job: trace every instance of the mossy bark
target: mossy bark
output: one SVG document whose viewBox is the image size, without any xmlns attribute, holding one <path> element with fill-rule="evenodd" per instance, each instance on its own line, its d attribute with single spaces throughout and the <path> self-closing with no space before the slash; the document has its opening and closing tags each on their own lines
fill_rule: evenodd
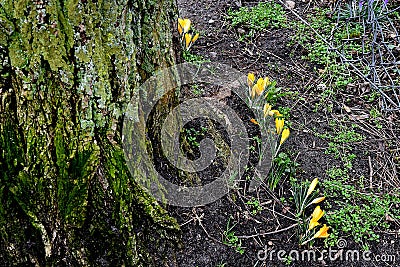
<svg viewBox="0 0 400 267">
<path fill-rule="evenodd" d="M 175 14 L 174 0 L 89 1 L 83 0 L 0 1 L 0 236 L 0 262 L 5 265 L 68 266 L 159 266 L 163 260 L 158 258 L 170 252 L 171 244 L 175 244 L 179 229 L 177 224 L 154 199 L 145 193 L 128 171 L 121 146 L 121 132 L 124 110 L 138 86 L 156 70 L 174 64 L 170 26 Z"/>
</svg>

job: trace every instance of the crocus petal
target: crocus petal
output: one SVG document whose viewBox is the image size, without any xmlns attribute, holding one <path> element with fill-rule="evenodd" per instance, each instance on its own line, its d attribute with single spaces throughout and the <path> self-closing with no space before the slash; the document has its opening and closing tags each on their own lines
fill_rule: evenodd
<svg viewBox="0 0 400 267">
<path fill-rule="evenodd" d="M 252 89 L 251 94 L 251 98 L 254 98 L 255 97 L 258 86 L 259 85 L 255 84 Z"/>
<path fill-rule="evenodd" d="M 269 113 L 269 115 L 273 116 L 274 115 L 277 117 L 281 117 L 282 116 L 278 110 L 271 110 Z"/>
<path fill-rule="evenodd" d="M 307 229 L 311 230 L 315 227 L 319 225 L 320 225 L 320 223 L 315 221 L 313 221 L 311 220 L 309 224 L 309 228 Z"/>
<path fill-rule="evenodd" d="M 256 92 L 259 97 L 260 96 L 264 90 L 264 88 L 259 86 L 257 86 L 258 91 L 257 89 Z"/>
<path fill-rule="evenodd" d="M 189 31 L 191 24 L 191 23 L 190 19 L 184 19 L 182 24 L 183 32 L 186 33 Z"/>
<path fill-rule="evenodd" d="M 188 33 L 185 33 L 185 44 L 186 48 L 189 48 L 192 38 L 192 35 Z"/>
<path fill-rule="evenodd" d="M 318 178 L 315 178 L 310 185 L 310 186 L 307 192 L 307 196 L 311 194 L 315 188 L 318 183 Z"/>
<path fill-rule="evenodd" d="M 324 212 L 325 211 L 321 210 L 320 206 L 317 206 L 314 210 L 312 216 L 312 220 L 318 221 L 324 214 Z"/>
<path fill-rule="evenodd" d="M 265 85 L 264 80 L 263 78 L 259 78 L 257 81 L 258 90 L 256 90 L 257 95 L 260 96 L 264 90 L 265 89 Z"/>
<path fill-rule="evenodd" d="M 285 128 L 282 132 L 280 143 L 281 144 L 283 144 L 289 136 L 290 135 L 290 131 L 289 128 Z"/>
<path fill-rule="evenodd" d="M 270 114 L 270 113 L 272 106 L 270 104 L 266 103 L 264 106 L 263 112 L 264 116 L 265 117 Z"/>
<path fill-rule="evenodd" d="M 269 79 L 269 77 L 265 77 L 264 80 L 264 87 L 268 87 L 271 83 Z"/>
<path fill-rule="evenodd" d="M 181 36 L 183 29 L 183 27 L 182 26 L 184 22 L 183 23 L 183 19 L 179 18 L 178 19 L 178 31 Z"/>
<path fill-rule="evenodd" d="M 193 43 L 198 39 L 199 35 L 199 33 L 195 34 L 196 35 L 192 38 L 191 42 Z"/>
<path fill-rule="evenodd" d="M 325 223 L 314 236 L 314 238 L 326 238 L 330 235 L 327 233 L 329 229 L 329 227 L 325 226 L 327 225 Z"/>
<path fill-rule="evenodd" d="M 281 133 L 283 129 L 284 124 L 284 120 L 282 119 L 276 118 L 275 121 L 276 126 L 276 130 L 278 135 L 281 134 Z"/>
<path fill-rule="evenodd" d="M 255 123 L 253 124 L 259 125 L 259 123 L 253 118 L 249 120 L 251 121 L 249 122 Z"/>
<path fill-rule="evenodd" d="M 318 220 L 321 219 L 324 214 L 324 211 L 321 210 L 320 206 L 317 206 L 314 210 L 312 214 L 312 218 L 310 220 L 309 226 L 309 230 L 313 229 L 315 226 L 319 225 Z"/>
<path fill-rule="evenodd" d="M 324 199 L 325 201 L 325 196 L 321 197 L 319 197 L 315 199 L 310 203 L 315 204 L 322 202 Z"/>
<path fill-rule="evenodd" d="M 257 81 L 257 86 L 258 84 L 261 88 L 262 87 L 264 83 L 264 79 L 263 78 L 259 78 Z"/>
<path fill-rule="evenodd" d="M 255 79 L 255 75 L 252 73 L 248 73 L 247 80 L 248 86 L 251 87 L 253 86 Z"/>
</svg>

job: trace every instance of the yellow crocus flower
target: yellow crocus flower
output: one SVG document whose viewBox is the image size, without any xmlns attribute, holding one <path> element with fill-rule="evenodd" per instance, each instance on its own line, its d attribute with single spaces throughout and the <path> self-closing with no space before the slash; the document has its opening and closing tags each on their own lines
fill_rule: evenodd
<svg viewBox="0 0 400 267">
<path fill-rule="evenodd" d="M 282 131 L 284 126 L 284 119 L 282 119 L 276 118 L 275 120 L 276 130 L 278 135 L 281 134 Z"/>
<path fill-rule="evenodd" d="M 253 124 L 259 125 L 259 123 L 253 118 L 249 120 L 251 121 L 249 122 L 255 123 Z"/>
<path fill-rule="evenodd" d="M 199 35 L 199 33 L 195 34 L 195 37 L 194 35 L 191 41 L 192 44 L 198 39 Z"/>
<path fill-rule="evenodd" d="M 179 18 L 178 19 L 178 31 L 180 35 L 182 34 L 183 30 L 182 26 L 183 22 L 183 19 Z"/>
<path fill-rule="evenodd" d="M 257 87 L 256 92 L 259 97 L 261 95 L 265 88 L 264 80 L 263 78 L 259 78 L 257 81 Z"/>
<path fill-rule="evenodd" d="M 263 112 L 264 114 L 264 118 L 268 115 L 270 115 L 270 113 L 272 106 L 270 104 L 266 103 L 264 106 Z"/>
<path fill-rule="evenodd" d="M 251 88 L 253 86 L 255 79 L 255 75 L 252 73 L 248 73 L 247 80 L 248 86 Z"/>
<path fill-rule="evenodd" d="M 280 143 L 281 144 L 283 144 L 289 136 L 290 135 L 290 131 L 289 128 L 285 128 L 282 132 Z"/>
<path fill-rule="evenodd" d="M 178 31 L 180 35 L 187 33 L 189 30 L 191 25 L 191 21 L 188 19 L 184 19 L 178 18 Z"/>
<path fill-rule="evenodd" d="M 277 110 L 271 110 L 268 115 L 272 116 L 275 115 L 276 117 L 280 117 L 283 115 Z"/>
<path fill-rule="evenodd" d="M 321 197 L 315 199 L 310 203 L 315 204 L 322 202 L 324 199 L 325 201 L 325 196 Z"/>
<path fill-rule="evenodd" d="M 312 214 L 312 217 L 309 224 L 309 230 L 313 229 L 314 227 L 319 225 L 318 220 L 321 219 L 324 214 L 324 211 L 321 210 L 320 206 L 317 206 L 314 210 Z"/>
<path fill-rule="evenodd" d="M 271 83 L 269 79 L 269 77 L 265 77 L 264 80 L 264 87 L 269 87 L 267 86 L 271 85 Z"/>
<path fill-rule="evenodd" d="M 314 238 L 326 238 L 330 235 L 327 233 L 329 229 L 329 227 L 325 226 L 327 225 L 325 223 L 314 236 Z"/>
<path fill-rule="evenodd" d="M 307 196 L 309 196 L 313 191 L 318 183 L 318 178 L 315 178 L 310 185 L 308 190 L 307 192 Z"/>
<path fill-rule="evenodd" d="M 190 45 L 192 37 L 193 36 L 189 33 L 185 33 L 184 37 L 185 39 L 185 45 L 186 49 L 188 49 Z"/>
<path fill-rule="evenodd" d="M 251 95 L 252 100 L 255 96 L 256 94 L 256 92 L 258 89 L 258 85 L 256 84 L 254 84 L 253 88 L 252 86 Z"/>
</svg>

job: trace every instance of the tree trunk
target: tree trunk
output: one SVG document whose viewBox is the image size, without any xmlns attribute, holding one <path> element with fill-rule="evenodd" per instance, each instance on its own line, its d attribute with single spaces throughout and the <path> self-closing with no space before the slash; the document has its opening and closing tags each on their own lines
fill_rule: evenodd
<svg viewBox="0 0 400 267">
<path fill-rule="evenodd" d="M 125 161 L 121 143 L 121 135 L 124 110 L 138 86 L 157 69 L 174 64 L 170 25 L 175 18 L 176 8 L 172 0 L 142 0 L 98 1 L 45 0 L 31 1 L 1 1 L 0 8 L 0 203 L 0 262 L 5 265 L 68 266 L 163 266 L 161 256 L 174 252 L 169 249 L 176 244 L 179 228 L 177 224 L 152 197 L 145 193 L 128 170 Z"/>
</svg>

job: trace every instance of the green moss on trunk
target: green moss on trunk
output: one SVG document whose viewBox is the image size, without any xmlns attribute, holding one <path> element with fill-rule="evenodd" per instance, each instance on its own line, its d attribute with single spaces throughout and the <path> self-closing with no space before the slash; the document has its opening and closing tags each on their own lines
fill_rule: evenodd
<svg viewBox="0 0 400 267">
<path fill-rule="evenodd" d="M 170 19 L 174 17 L 175 7 L 172 0 L 155 1 L 149 0 L 121 1 L 4 1 L 0 6 L 0 163 L 0 228 L 1 232 L 0 261 L 9 264 L 35 263 L 40 266 L 79 265 L 91 266 L 108 265 L 144 266 L 155 265 L 154 255 L 164 252 L 155 250 L 157 245 L 174 243 L 179 229 L 177 223 L 148 195 L 138 186 L 126 167 L 120 139 L 123 112 L 138 85 L 158 68 L 173 65 L 172 37 L 169 29 Z"/>
</svg>

